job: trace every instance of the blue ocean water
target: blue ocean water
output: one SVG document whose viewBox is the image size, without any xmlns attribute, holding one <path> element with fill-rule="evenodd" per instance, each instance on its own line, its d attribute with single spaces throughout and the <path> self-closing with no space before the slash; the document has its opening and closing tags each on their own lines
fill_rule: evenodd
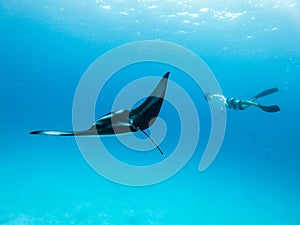
<svg viewBox="0 0 300 225">
<path fill-rule="evenodd" d="M 300 224 L 300 183 L 299 122 L 300 28 L 300 2 L 295 0 L 199 1 L 159 1 L 151 0 L 129 1 L 53 1 L 11 0 L 0 2 L 1 96 L 0 129 L 1 136 L 0 149 L 0 224 Z M 278 87 L 279 92 L 261 99 L 264 104 L 277 104 L 282 108 L 279 113 L 270 114 L 253 107 L 243 111 L 228 110 L 226 134 L 218 156 L 210 167 L 203 172 L 198 172 L 198 165 L 208 140 L 211 120 L 209 109 L 202 92 L 183 72 L 167 65 L 143 63 L 126 68 L 113 76 L 103 89 L 97 102 L 95 112 L 97 118 L 110 111 L 112 102 L 119 90 L 133 80 L 147 76 L 161 77 L 167 70 L 171 70 L 170 80 L 178 83 L 190 94 L 198 110 L 201 127 L 200 139 L 193 157 L 176 175 L 161 183 L 143 187 L 130 187 L 111 182 L 96 173 L 83 159 L 73 137 L 29 136 L 30 131 L 40 129 L 72 130 L 72 104 L 77 85 L 87 68 L 100 56 L 114 48 L 127 43 L 146 40 L 161 40 L 175 43 L 189 49 L 202 58 L 217 78 L 225 96 L 245 99 L 271 87 Z M 161 158 L 157 150 L 135 153 L 121 145 L 116 138 L 110 137 L 103 140 L 114 156 L 123 161 L 136 165 L 146 165 L 159 162 Z M 177 114 L 172 104 L 165 102 L 159 115 L 165 119 L 168 126 L 166 138 L 160 145 L 169 156 L 175 147 L 180 134 Z"/>
</svg>

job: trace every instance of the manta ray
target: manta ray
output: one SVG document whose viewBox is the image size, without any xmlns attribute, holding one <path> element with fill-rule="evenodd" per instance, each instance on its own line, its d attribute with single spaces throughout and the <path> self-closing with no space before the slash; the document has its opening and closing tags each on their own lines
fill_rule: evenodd
<svg viewBox="0 0 300 225">
<path fill-rule="evenodd" d="M 44 130 L 39 130 L 30 132 L 30 134 L 48 135 L 55 136 L 87 136 L 96 135 L 100 136 L 105 135 L 115 135 L 122 134 L 131 133 L 139 131 L 143 132 L 152 142 L 156 146 L 160 153 L 164 156 L 163 152 L 155 142 L 144 130 L 150 127 L 155 121 L 159 113 L 163 103 L 167 85 L 167 83 L 170 72 L 167 72 L 160 81 L 156 87 L 143 103 L 137 107 L 131 110 L 123 109 L 108 113 L 104 115 L 99 119 L 94 122 L 94 123 L 89 129 L 81 131 L 66 131 Z"/>
</svg>

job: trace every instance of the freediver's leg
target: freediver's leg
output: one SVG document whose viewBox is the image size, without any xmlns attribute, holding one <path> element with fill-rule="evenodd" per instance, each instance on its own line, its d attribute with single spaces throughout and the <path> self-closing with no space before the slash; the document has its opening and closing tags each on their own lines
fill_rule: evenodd
<svg viewBox="0 0 300 225">
<path fill-rule="evenodd" d="M 251 98 L 252 103 L 253 102 L 257 99 L 271 94 L 279 91 L 278 88 L 275 87 L 275 88 L 268 89 L 258 94 Z M 276 112 L 280 111 L 280 107 L 278 105 L 266 106 L 259 104 L 255 105 L 264 111 L 267 112 Z"/>
<path fill-rule="evenodd" d="M 275 105 L 269 106 L 265 106 L 252 101 L 247 100 L 245 101 L 241 101 L 240 110 L 243 110 L 251 106 L 256 106 L 263 110 L 263 111 L 268 112 L 276 112 L 280 111 L 280 110 L 279 106 Z"/>
<path fill-rule="evenodd" d="M 258 106 L 259 104 L 255 102 L 248 100 L 241 100 L 239 103 L 239 110 L 244 110 L 250 107 L 251 106 Z"/>
</svg>

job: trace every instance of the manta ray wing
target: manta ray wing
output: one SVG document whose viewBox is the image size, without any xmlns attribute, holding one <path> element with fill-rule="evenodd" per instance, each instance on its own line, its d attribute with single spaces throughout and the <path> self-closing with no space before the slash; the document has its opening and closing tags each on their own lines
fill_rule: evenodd
<svg viewBox="0 0 300 225">
<path fill-rule="evenodd" d="M 141 105 L 134 109 L 130 111 L 129 117 L 132 122 L 133 126 L 137 128 L 139 130 L 144 130 L 150 127 L 155 121 L 161 109 L 161 107 L 163 103 L 166 90 L 167 83 L 170 72 L 167 72 L 160 81 L 159 83 L 149 96 Z"/>
</svg>

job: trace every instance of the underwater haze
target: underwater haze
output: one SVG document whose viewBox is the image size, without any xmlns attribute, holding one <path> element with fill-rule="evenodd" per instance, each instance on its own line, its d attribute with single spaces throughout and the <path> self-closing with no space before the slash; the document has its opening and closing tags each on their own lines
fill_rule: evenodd
<svg viewBox="0 0 300 225">
<path fill-rule="evenodd" d="M 214 224 L 300 224 L 300 174 L 299 121 L 300 53 L 300 0 L 198 0 L 163 1 L 155 0 L 109 0 L 79 1 L 63 0 L 59 1 L 41 0 L 0 0 L 0 68 L 1 80 L 0 97 L 1 101 L 0 124 L 0 224 Z M 153 76 L 159 79 L 170 70 L 169 80 L 178 84 L 191 96 L 199 114 L 200 126 L 199 142 L 191 159 L 178 173 L 164 181 L 153 185 L 137 187 L 122 185 L 111 181 L 96 173 L 83 158 L 74 137 L 31 136 L 29 132 L 41 129 L 72 130 L 72 111 L 74 95 L 80 80 L 87 69 L 96 59 L 108 51 L 125 44 L 144 40 L 158 40 L 174 43 L 190 50 L 199 56 L 213 72 L 225 96 L 247 99 L 269 88 L 277 87 L 279 92 L 259 99 L 260 104 L 269 105 L 278 104 L 281 112 L 267 113 L 254 106 L 242 111 L 228 109 L 226 132 L 219 154 L 210 166 L 203 173 L 197 169 L 209 138 L 211 122 L 210 108 L 203 97 L 204 93 L 184 72 L 172 66 L 153 62 L 146 62 L 128 66 L 119 71 L 108 80 L 95 103 L 95 119 L 111 111 L 112 103 L 121 89 L 136 79 Z M 154 145 L 150 152 L 137 152 L 124 146 L 116 137 L 103 137 L 103 142 L 111 154 L 119 160 L 132 165 L 142 166 L 160 162 L 162 158 Z M 164 102 L 159 117 L 165 120 L 166 130 L 165 139 L 160 144 L 167 157 L 171 155 L 181 134 L 179 115 L 170 102 Z M 144 85 L 151 91 L 155 88 L 156 83 Z M 190 127 L 188 135 L 192 134 L 196 128 Z M 135 135 L 142 140 L 147 139 L 141 134 Z"/>
</svg>

